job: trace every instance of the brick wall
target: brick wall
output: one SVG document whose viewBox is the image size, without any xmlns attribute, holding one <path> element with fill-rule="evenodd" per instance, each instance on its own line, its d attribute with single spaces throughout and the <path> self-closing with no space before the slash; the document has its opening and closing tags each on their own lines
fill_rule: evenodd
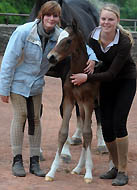
<svg viewBox="0 0 137 190">
<path fill-rule="evenodd" d="M 17 26 L 18 25 L 10 25 L 0 24 L 0 55 L 3 55 L 4 52 L 10 36 Z M 133 47 L 131 52 L 132 54 L 132 56 L 135 62 L 137 63 L 137 33 L 133 33 L 132 32 L 135 43 Z"/>
</svg>

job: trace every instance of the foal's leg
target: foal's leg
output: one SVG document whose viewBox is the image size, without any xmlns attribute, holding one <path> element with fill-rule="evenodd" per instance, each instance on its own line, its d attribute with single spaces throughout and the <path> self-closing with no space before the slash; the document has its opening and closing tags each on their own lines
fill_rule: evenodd
<svg viewBox="0 0 137 190">
<path fill-rule="evenodd" d="M 77 165 L 72 171 L 71 173 L 74 174 L 80 174 L 80 173 L 84 166 L 85 166 L 86 172 L 84 178 L 84 179 L 86 183 L 91 183 L 92 179 L 92 172 L 93 164 L 91 154 L 91 147 L 90 149 L 91 145 L 92 136 L 91 123 L 91 116 L 92 112 L 91 109 L 89 113 L 88 109 L 89 110 L 88 108 L 83 109 L 82 107 L 84 106 L 81 106 L 80 109 L 80 114 L 82 118 L 83 122 L 84 121 L 82 130 L 83 134 L 83 146 L 81 154 L 79 161 Z M 84 111 L 85 109 L 85 113 Z"/>
<path fill-rule="evenodd" d="M 65 102 L 65 100 L 64 100 L 66 107 L 64 105 L 63 110 L 63 118 L 62 123 L 58 136 L 58 147 L 55 158 L 53 162 L 50 170 L 47 174 L 45 178 L 46 181 L 53 181 L 54 179 L 55 174 L 57 169 L 58 169 L 60 165 L 61 153 L 63 146 L 66 140 L 67 140 L 69 127 L 69 122 L 71 115 L 73 107 L 73 104 L 68 103 L 70 102 Z"/>
<path fill-rule="evenodd" d="M 62 149 L 61 156 L 62 161 L 65 163 L 70 163 L 71 161 L 71 156 L 72 158 L 70 151 L 70 147 L 69 149 L 71 141 L 71 140 L 69 136 L 68 137 Z M 62 89 L 62 97 L 62 98 L 60 106 L 60 114 L 63 120 L 63 107 L 64 97 L 64 93 Z M 62 83 L 62 87 L 63 89 L 65 78 L 61 78 Z M 65 73 L 64 71 L 63 75 Z"/>
<path fill-rule="evenodd" d="M 79 110 L 78 104 L 76 103 L 75 105 L 76 109 L 76 113 L 77 123 L 76 130 L 71 139 L 71 145 L 78 145 L 82 144 L 82 123 Z"/>
<path fill-rule="evenodd" d="M 85 149 L 85 167 L 86 171 L 85 174 L 84 179 L 86 183 L 91 183 L 92 181 L 92 174 L 93 164 L 91 154 L 91 148 L 92 134 L 91 123 L 92 123 L 91 119 L 93 111 L 93 107 L 94 103 L 93 100 L 91 100 L 89 101 L 84 104 L 85 116 L 84 124 L 83 129 L 83 146 Z"/>
<path fill-rule="evenodd" d="M 65 163 L 70 163 L 71 162 L 71 158 L 70 147 L 69 149 L 71 141 L 71 140 L 69 136 L 68 137 L 62 149 L 61 156 L 62 161 Z"/>
<path fill-rule="evenodd" d="M 93 165 L 92 158 L 91 150 L 90 146 L 88 146 L 85 152 L 85 158 L 86 162 L 85 160 L 85 166 L 86 172 L 84 178 L 85 182 L 87 183 L 91 183 L 92 181 L 92 177 L 93 179 L 92 174 Z"/>
<path fill-rule="evenodd" d="M 94 108 L 97 124 L 97 129 L 96 133 L 97 139 L 97 148 L 98 152 L 103 154 L 104 153 L 108 153 L 108 151 L 104 140 L 102 132 L 101 119 L 100 108 L 98 102 L 98 100 L 95 100 L 95 108 Z"/>
<path fill-rule="evenodd" d="M 76 167 L 72 170 L 71 174 L 80 174 L 80 173 L 85 165 L 85 149 L 83 146 L 81 153 L 79 161 Z"/>
<path fill-rule="evenodd" d="M 67 140 L 64 145 L 61 153 L 61 157 L 63 161 L 63 162 L 68 163 L 70 163 L 71 159 L 70 147 L 70 143 L 72 145 L 78 145 L 82 144 L 82 138 L 81 140 L 82 132 L 82 122 L 80 117 L 79 108 L 77 104 L 75 104 L 76 110 L 77 121 L 77 125 L 76 130 L 72 137 L 73 138 L 68 137 Z M 63 109 L 62 110 L 63 112 Z"/>
</svg>

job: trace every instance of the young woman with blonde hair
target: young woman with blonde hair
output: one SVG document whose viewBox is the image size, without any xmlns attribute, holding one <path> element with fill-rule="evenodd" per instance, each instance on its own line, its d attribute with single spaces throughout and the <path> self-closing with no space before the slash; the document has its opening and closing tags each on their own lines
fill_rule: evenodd
<svg viewBox="0 0 137 190">
<path fill-rule="evenodd" d="M 128 141 L 127 120 L 130 109 L 136 92 L 136 67 L 131 57 L 130 51 L 133 44 L 133 39 L 131 33 L 128 31 L 123 29 L 123 27 L 119 25 L 120 19 L 120 13 L 119 9 L 116 5 L 112 4 L 105 4 L 101 10 L 100 15 L 100 25 L 93 30 L 89 37 L 89 45 L 94 51 L 98 59 L 103 62 L 102 67 L 100 73 L 87 74 L 85 73 L 73 74 L 71 77 L 72 83 L 75 85 L 80 85 L 88 80 L 92 82 L 96 80 L 101 82 L 100 91 L 100 97 L 101 119 L 102 128 L 104 139 L 114 164 L 113 168 L 104 174 L 99 177 L 102 179 L 113 179 L 112 184 L 114 186 L 122 186 L 128 183 L 127 165 L 128 161 Z"/>
</svg>

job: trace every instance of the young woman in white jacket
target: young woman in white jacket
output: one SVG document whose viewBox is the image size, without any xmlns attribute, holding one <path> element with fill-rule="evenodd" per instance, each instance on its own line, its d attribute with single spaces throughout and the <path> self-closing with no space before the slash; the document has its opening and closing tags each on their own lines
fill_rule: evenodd
<svg viewBox="0 0 137 190">
<path fill-rule="evenodd" d="M 10 133 L 13 158 L 12 171 L 13 175 L 22 177 L 27 176 L 23 165 L 22 152 L 23 139 L 24 133 L 25 123 L 28 118 L 28 131 L 30 147 L 30 167 L 29 172 L 37 176 L 43 177 L 45 176 L 45 172 L 41 170 L 39 165 L 39 161 L 41 138 L 40 108 L 41 108 L 43 86 L 45 85 L 44 77 L 50 66 L 47 60 L 47 55 L 51 49 L 55 46 L 56 43 L 61 30 L 57 25 L 61 14 L 61 8 L 59 4 L 55 1 L 48 1 L 42 6 L 37 19 L 33 22 L 27 23 L 18 27 L 13 33 L 8 43 L 2 62 L 0 76 L 0 97 L 3 102 L 8 103 L 10 98 L 12 104 L 13 112 L 13 120 L 12 120 Z"/>
</svg>

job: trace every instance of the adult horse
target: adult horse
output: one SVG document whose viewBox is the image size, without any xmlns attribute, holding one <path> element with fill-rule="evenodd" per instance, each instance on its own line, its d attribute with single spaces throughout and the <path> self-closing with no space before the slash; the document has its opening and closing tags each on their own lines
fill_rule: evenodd
<svg viewBox="0 0 137 190">
<path fill-rule="evenodd" d="M 67 24 L 71 23 L 73 18 L 75 18 L 79 25 L 81 31 L 82 31 L 84 38 L 85 42 L 87 42 L 89 33 L 94 29 L 94 27 L 98 25 L 98 20 L 99 16 L 97 11 L 95 7 L 90 3 L 86 0 L 58 0 L 62 8 L 61 23 L 62 28 L 65 28 L 66 24 L 67 22 Z M 51 68 L 47 74 L 48 76 L 57 77 L 61 78 L 62 83 L 62 87 L 64 86 L 64 82 L 66 78 L 66 76 L 70 68 L 69 59 L 69 57 L 62 62 L 58 63 L 56 66 Z M 97 138 L 98 142 L 97 146 L 98 151 L 103 153 L 107 152 L 106 148 L 102 134 L 102 130 L 101 129 L 99 108 L 97 100 L 95 100 L 96 102 L 95 108 L 94 108 L 97 121 Z M 81 139 L 81 124 L 78 106 L 76 105 L 77 123 L 77 127 L 75 132 L 71 139 L 68 139 L 68 142 L 72 144 L 78 144 L 82 142 Z M 32 21 L 36 18 L 42 4 L 46 2 L 48 0 L 37 0 L 33 8 L 29 18 L 28 21 Z M 63 148 L 62 155 L 63 159 L 67 162 L 69 162 L 71 158 L 71 155 L 69 149 L 69 145 L 68 143 L 64 144 L 67 145 Z M 60 111 L 62 118 L 63 116 L 63 110 L 62 106 L 64 97 L 63 93 L 62 100 L 60 107 Z"/>
<path fill-rule="evenodd" d="M 55 64 L 68 56 L 71 56 L 70 69 L 67 75 L 63 88 L 64 92 L 63 111 L 63 117 L 61 127 L 59 131 L 58 138 L 58 149 L 50 171 L 48 173 L 45 178 L 46 181 L 52 181 L 54 178 L 56 170 L 59 168 L 60 162 L 60 158 L 62 149 L 68 137 L 69 129 L 69 123 L 74 105 L 75 105 L 76 101 L 79 107 L 82 126 L 83 142 L 83 146 L 80 159 L 78 164 L 75 169 L 71 172 L 74 173 L 79 174 L 85 165 L 86 172 L 85 173 L 84 179 L 86 183 L 91 183 L 92 179 L 92 166 L 93 168 L 91 153 L 91 147 L 92 135 L 91 122 L 92 114 L 94 107 L 94 101 L 98 96 L 99 87 L 100 83 L 96 81 L 90 82 L 88 81 L 79 86 L 74 86 L 70 80 L 70 76 L 74 73 L 81 73 L 86 66 L 87 60 L 88 60 L 88 56 L 84 38 L 83 37 L 81 32 L 78 28 L 76 21 L 72 21 L 72 26 L 67 27 L 63 32 L 68 34 L 62 40 L 49 52 L 48 57 L 49 62 Z"/>
</svg>

